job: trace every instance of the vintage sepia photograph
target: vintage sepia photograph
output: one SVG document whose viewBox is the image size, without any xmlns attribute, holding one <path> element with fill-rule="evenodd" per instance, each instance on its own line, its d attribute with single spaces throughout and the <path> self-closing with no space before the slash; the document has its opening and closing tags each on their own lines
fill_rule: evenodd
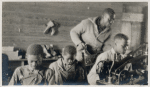
<svg viewBox="0 0 150 87">
<path fill-rule="evenodd" d="M 148 2 L 123 2 L 81 1 L 34 1 L 30 2 L 24 1 L 2 1 L 2 80 L 2 86 L 23 85 L 41 85 L 39 86 L 48 85 L 83 85 L 81 86 L 90 85 L 129 85 L 148 86 L 148 18 Z"/>
</svg>

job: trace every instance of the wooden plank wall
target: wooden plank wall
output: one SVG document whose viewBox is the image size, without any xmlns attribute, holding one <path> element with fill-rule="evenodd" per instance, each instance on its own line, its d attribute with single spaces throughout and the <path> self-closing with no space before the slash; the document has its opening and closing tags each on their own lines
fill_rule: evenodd
<svg viewBox="0 0 150 87">
<path fill-rule="evenodd" d="M 129 21 L 126 21 L 122 22 L 122 33 L 126 34 L 129 38 L 130 42 L 129 47 L 130 50 L 136 50 L 139 46 L 145 42 L 146 42 L 145 35 L 146 34 L 148 33 L 144 31 L 146 31 L 146 25 L 145 27 L 146 23 L 146 20 L 144 20 L 146 17 L 145 11 L 147 11 L 147 12 L 149 11 L 144 9 L 146 8 L 138 5 L 124 5 L 124 13 L 136 14 L 138 18 L 140 18 L 140 16 L 138 17 L 138 14 L 143 14 L 144 16 L 143 15 L 143 20 L 142 22 L 137 20 L 138 21 L 131 21 L 133 20 Z"/>
<path fill-rule="evenodd" d="M 60 49 L 65 46 L 68 45 L 73 45 L 73 44 L 70 37 L 70 29 L 80 22 L 81 20 L 89 17 L 93 17 L 98 16 L 102 13 L 103 9 L 110 7 L 114 9 L 116 13 L 116 18 L 115 22 L 112 26 L 112 31 L 113 29 L 112 35 L 111 39 L 112 38 L 115 34 L 119 33 L 121 28 L 121 18 L 123 10 L 123 4 L 129 4 L 131 3 L 113 2 L 3 2 L 2 5 L 2 46 L 14 46 L 21 49 L 26 50 L 29 44 L 33 43 L 46 44 L 54 44 L 55 47 L 56 45 L 56 49 Z M 45 25 L 49 20 L 53 20 L 61 24 L 61 25 L 59 29 L 59 34 L 55 36 L 50 36 L 50 34 L 43 34 L 43 32 L 46 27 Z M 142 6 L 145 6 L 145 2 L 141 3 Z M 110 39 L 109 43 L 110 43 L 114 40 Z"/>
</svg>

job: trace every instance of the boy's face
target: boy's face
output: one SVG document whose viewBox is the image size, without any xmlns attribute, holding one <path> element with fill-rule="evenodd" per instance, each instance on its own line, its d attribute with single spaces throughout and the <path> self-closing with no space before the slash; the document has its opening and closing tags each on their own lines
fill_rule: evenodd
<svg viewBox="0 0 150 87">
<path fill-rule="evenodd" d="M 64 63 L 68 65 L 72 65 L 75 60 L 75 55 L 67 54 L 66 55 L 62 55 L 64 59 L 63 60 Z"/>
<path fill-rule="evenodd" d="M 128 46 L 127 40 L 121 39 L 123 40 L 117 40 L 116 43 L 116 51 L 121 54 L 125 54 L 126 50 L 127 50 Z"/>
<path fill-rule="evenodd" d="M 30 68 L 35 69 L 37 69 L 41 66 L 42 62 L 42 57 L 38 55 L 28 55 L 28 63 L 30 67 Z"/>
</svg>

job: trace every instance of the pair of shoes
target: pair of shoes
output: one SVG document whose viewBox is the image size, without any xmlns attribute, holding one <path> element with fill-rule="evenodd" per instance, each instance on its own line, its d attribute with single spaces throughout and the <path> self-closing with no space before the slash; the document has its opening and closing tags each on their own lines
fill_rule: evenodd
<svg viewBox="0 0 150 87">
<path fill-rule="evenodd" d="M 48 58 L 53 56 L 49 53 L 47 47 L 46 49 L 46 45 L 41 45 L 43 49 L 44 54 L 45 52 L 45 57 Z"/>
<path fill-rule="evenodd" d="M 50 44 L 49 47 L 50 52 L 53 57 L 57 56 L 57 53 L 55 52 L 53 44 Z"/>
<path fill-rule="evenodd" d="M 46 25 L 46 27 L 43 33 L 45 34 L 49 34 L 47 33 L 51 32 L 51 36 L 52 36 L 56 33 L 58 32 L 58 27 L 60 26 L 59 23 L 58 23 L 54 21 L 52 21 L 50 20 Z"/>
<path fill-rule="evenodd" d="M 49 44 L 51 45 L 42 45 L 44 53 L 45 53 L 45 57 L 48 58 L 57 56 L 57 54 L 54 49 L 53 46 L 53 44 Z"/>
</svg>

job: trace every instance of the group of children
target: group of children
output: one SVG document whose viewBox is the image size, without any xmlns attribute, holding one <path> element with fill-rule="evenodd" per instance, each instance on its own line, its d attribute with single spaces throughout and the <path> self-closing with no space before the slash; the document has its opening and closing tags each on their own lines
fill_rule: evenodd
<svg viewBox="0 0 150 87">
<path fill-rule="evenodd" d="M 112 49 L 98 55 L 98 56 L 95 63 L 90 71 L 86 77 L 84 69 L 76 59 L 76 49 L 75 47 L 70 45 L 63 48 L 62 51 L 62 58 L 60 58 L 56 61 L 50 64 L 48 69 L 42 66 L 42 62 L 43 48 L 38 44 L 31 44 L 27 49 L 27 54 L 26 52 L 28 63 L 28 65 L 23 66 L 16 68 L 12 77 L 10 81 L 9 85 L 19 85 L 17 84 L 26 85 L 67 85 L 79 85 L 92 84 L 96 84 L 96 80 L 99 80 L 100 78 L 96 72 L 97 63 L 102 60 L 105 61 L 116 61 L 116 58 L 113 56 L 117 53 L 118 54 L 125 54 L 128 45 L 127 43 L 128 37 L 123 34 L 117 34 L 114 39 L 115 44 L 114 45 Z M 130 70 L 132 70 L 132 67 L 130 63 L 125 69 Z"/>
<path fill-rule="evenodd" d="M 27 54 L 26 52 L 28 63 L 28 65 L 18 67 L 14 72 L 14 73 L 9 83 L 9 85 L 43 85 L 53 85 L 55 84 L 60 85 L 81 84 L 85 81 L 84 70 L 81 66 L 78 66 L 78 62 L 75 60 L 76 54 L 76 48 L 73 46 L 67 46 L 62 49 L 62 54 L 63 58 L 61 58 L 54 62 L 49 65 L 49 68 L 46 68 L 42 66 L 42 61 L 43 49 L 41 45 L 37 44 L 31 44 L 27 49 Z"/>
</svg>

